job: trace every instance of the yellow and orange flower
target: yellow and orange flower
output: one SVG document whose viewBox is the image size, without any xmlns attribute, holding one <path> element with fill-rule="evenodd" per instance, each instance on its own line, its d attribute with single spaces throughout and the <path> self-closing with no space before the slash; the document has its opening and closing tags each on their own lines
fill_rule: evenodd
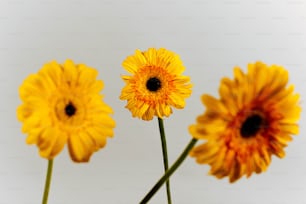
<svg viewBox="0 0 306 204">
<path fill-rule="evenodd" d="M 38 146 L 40 155 L 44 158 L 48 159 L 52 159 L 61 152 L 65 145 L 68 144 L 69 153 L 73 161 L 78 162 L 88 162 L 92 153 L 105 146 L 107 138 L 113 136 L 114 121 L 109 115 L 113 112 L 111 108 L 103 102 L 100 92 L 103 87 L 103 82 L 96 79 L 98 71 L 83 64 L 75 65 L 71 60 L 67 60 L 62 66 L 54 61 L 44 65 L 38 73 L 28 76 L 20 87 L 19 92 L 20 97 L 23 103 L 18 107 L 17 112 L 18 119 L 23 123 L 22 132 L 28 135 L 26 141 L 29 144 L 35 144 Z"/>
<path fill-rule="evenodd" d="M 288 79 L 288 73 L 283 67 L 276 65 L 269 66 L 258 61 L 257 63 L 248 65 L 248 72 L 244 74 L 238 66 L 234 70 L 235 79 L 223 78 L 219 90 L 220 100 L 208 95 L 202 95 L 202 100 L 207 109 L 204 114 L 199 116 L 196 124 L 190 126 L 190 133 L 195 139 L 206 140 L 206 142 L 194 148 L 190 154 L 199 164 L 208 164 L 211 166 L 210 173 L 218 178 L 229 177 L 230 182 L 233 182 L 245 175 L 249 177 L 253 172 L 260 173 L 267 169 L 271 161 L 271 156 L 274 155 L 282 159 L 285 155 L 284 148 L 291 139 L 293 134 L 298 134 L 299 130 L 297 123 L 300 117 L 301 108 L 298 103 L 299 101 L 299 95 L 295 93 L 293 85 L 287 87 Z"/>
<path fill-rule="evenodd" d="M 152 120 L 155 115 L 160 118 L 167 117 L 172 113 L 172 107 L 180 109 L 184 108 L 185 104 L 185 99 L 191 95 L 191 89 L 190 78 L 182 75 L 185 69 L 178 55 L 163 48 L 157 50 L 153 48 L 151 48 L 144 52 L 136 50 L 135 54 L 126 58 L 123 63 L 123 67 L 133 75 L 131 76 L 124 76 L 122 77 L 126 84 L 121 93 L 120 98 L 122 100 L 127 100 L 126 108 L 128 108 L 132 113 L 133 117 L 137 117 L 146 120 Z"/>
</svg>

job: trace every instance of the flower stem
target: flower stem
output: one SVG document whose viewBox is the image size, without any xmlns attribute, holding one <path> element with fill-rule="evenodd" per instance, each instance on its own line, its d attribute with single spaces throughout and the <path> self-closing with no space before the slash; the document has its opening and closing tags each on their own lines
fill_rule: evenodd
<svg viewBox="0 0 306 204">
<path fill-rule="evenodd" d="M 44 192 L 43 197 L 42 204 L 47 204 L 48 200 L 48 197 L 50 186 L 52 174 L 53 164 L 53 159 L 49 159 L 51 160 L 48 160 L 48 165 L 46 178 Z"/>
<path fill-rule="evenodd" d="M 168 159 L 167 148 L 166 137 L 164 128 L 163 119 L 162 119 L 158 117 L 158 121 L 160 134 L 161 138 L 162 148 L 163 155 L 164 169 L 165 173 L 168 169 Z M 171 198 L 170 186 L 170 182 L 168 179 L 166 182 L 166 188 L 168 204 L 170 204 L 172 203 Z"/>
<path fill-rule="evenodd" d="M 170 177 L 181 164 L 185 159 L 192 148 L 193 148 L 197 141 L 197 139 L 193 138 L 186 147 L 179 157 L 175 162 L 165 173 L 153 187 L 142 200 L 140 203 L 141 204 L 146 204 L 153 196 L 159 189 Z"/>
</svg>

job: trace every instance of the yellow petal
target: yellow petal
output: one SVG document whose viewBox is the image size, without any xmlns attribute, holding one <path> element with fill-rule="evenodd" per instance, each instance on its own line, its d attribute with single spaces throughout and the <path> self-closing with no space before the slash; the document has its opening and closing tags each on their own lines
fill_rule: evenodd
<svg viewBox="0 0 306 204">
<path fill-rule="evenodd" d="M 88 162 L 89 160 L 89 151 L 91 150 L 86 149 L 86 147 L 82 142 L 81 138 L 81 134 L 77 133 L 74 134 L 76 135 L 72 135 L 68 140 L 68 147 L 71 158 L 74 162 Z"/>
</svg>

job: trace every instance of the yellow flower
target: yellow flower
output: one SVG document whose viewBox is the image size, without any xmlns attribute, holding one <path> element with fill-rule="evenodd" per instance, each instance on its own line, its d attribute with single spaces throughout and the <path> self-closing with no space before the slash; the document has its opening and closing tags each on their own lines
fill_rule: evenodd
<svg viewBox="0 0 306 204">
<path fill-rule="evenodd" d="M 157 50 L 153 48 L 149 48 L 147 51 L 143 52 L 136 50 L 135 54 L 126 58 L 123 63 L 123 67 L 133 75 L 131 76 L 122 76 L 122 77 L 126 84 L 121 93 L 120 100 L 127 100 L 126 108 L 130 110 L 133 116 L 146 120 L 152 120 L 153 116 L 161 118 L 164 116 L 168 117 L 172 112 L 172 107 L 180 109 L 184 108 L 185 104 L 185 99 L 191 95 L 191 86 L 189 77 L 181 75 L 185 69 L 178 55 L 163 48 Z"/>
<path fill-rule="evenodd" d="M 54 61 L 44 65 L 38 73 L 28 76 L 20 87 L 19 92 L 20 97 L 23 103 L 18 107 L 17 112 L 18 119 L 23 123 L 22 132 L 27 134 L 26 144 L 35 144 L 38 146 L 40 155 L 47 159 L 53 159 L 61 151 L 67 142 L 70 155 L 73 161 L 78 162 L 88 162 L 92 153 L 105 146 L 107 137 L 112 137 L 115 123 L 109 115 L 113 110 L 103 102 L 102 97 L 99 92 L 103 89 L 103 82 L 96 79 L 98 72 L 94 69 L 83 64 L 75 65 L 71 60 L 67 60 L 62 66 Z"/>
<path fill-rule="evenodd" d="M 244 74 L 238 66 L 234 70 L 235 79 L 224 78 L 221 82 L 219 92 L 220 96 L 220 100 L 208 95 L 203 95 L 202 100 L 207 109 L 205 113 L 197 118 L 197 124 L 190 126 L 190 132 L 194 138 L 206 140 L 206 143 L 200 145 L 194 148 L 191 152 L 191 156 L 195 157 L 197 162 L 201 164 L 208 164 L 211 166 L 210 173 L 218 178 L 229 176 L 230 182 L 234 182 L 244 175 L 248 177 L 254 172 L 261 173 L 267 169 L 271 161 L 271 156 L 275 155 L 280 158 L 285 157 L 284 147 L 286 147 L 288 142 L 292 140 L 291 134 L 298 134 L 299 127 L 296 123 L 300 116 L 301 109 L 298 103 L 299 99 L 299 95 L 293 93 L 294 89 L 293 85 L 287 87 L 288 77 L 288 73 L 283 67 L 276 65 L 268 66 L 258 61 L 257 63 L 248 65 L 248 73 Z"/>
</svg>

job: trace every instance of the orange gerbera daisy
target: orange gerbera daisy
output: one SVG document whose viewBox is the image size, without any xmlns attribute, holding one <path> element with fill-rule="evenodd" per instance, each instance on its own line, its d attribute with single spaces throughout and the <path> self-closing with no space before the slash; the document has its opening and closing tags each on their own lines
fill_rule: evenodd
<svg viewBox="0 0 306 204">
<path fill-rule="evenodd" d="M 254 172 L 259 173 L 267 169 L 271 161 L 271 156 L 274 155 L 282 159 L 285 155 L 284 148 L 292 138 L 291 135 L 298 134 L 299 127 L 296 123 L 300 117 L 301 108 L 298 104 L 299 99 L 299 95 L 294 93 L 294 89 L 293 85 L 287 87 L 288 77 L 288 73 L 283 67 L 276 65 L 269 66 L 258 61 L 257 63 L 248 65 L 248 72 L 244 74 L 238 66 L 234 70 L 235 79 L 224 78 L 221 82 L 219 91 L 220 100 L 208 95 L 202 95 L 202 100 L 207 109 L 204 114 L 199 116 L 196 124 L 190 126 L 190 132 L 195 139 L 206 140 L 206 142 L 194 148 L 190 154 L 199 164 L 208 164 L 211 166 L 210 173 L 218 178 L 229 177 L 230 182 L 234 182 L 245 174 L 248 178 Z"/>
</svg>

